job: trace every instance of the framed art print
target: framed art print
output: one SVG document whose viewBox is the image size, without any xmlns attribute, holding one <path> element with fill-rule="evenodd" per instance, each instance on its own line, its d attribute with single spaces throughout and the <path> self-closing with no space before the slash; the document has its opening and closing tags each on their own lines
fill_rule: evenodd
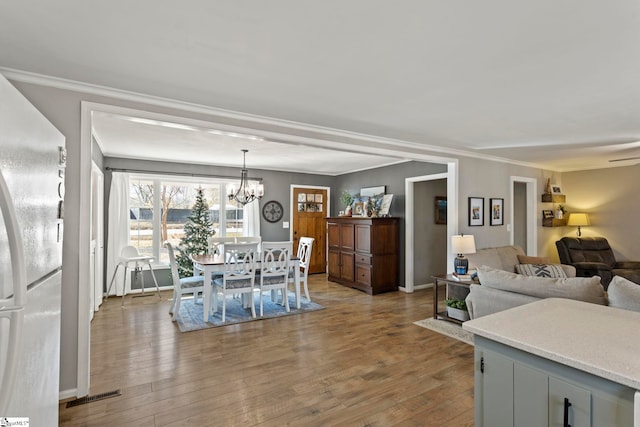
<svg viewBox="0 0 640 427">
<path fill-rule="evenodd" d="M 480 197 L 468 197 L 469 219 L 469 226 L 484 226 L 484 198 Z"/>
<path fill-rule="evenodd" d="M 504 198 L 490 198 L 490 213 L 489 211 L 490 218 L 490 225 L 495 226 L 504 225 Z"/>
</svg>

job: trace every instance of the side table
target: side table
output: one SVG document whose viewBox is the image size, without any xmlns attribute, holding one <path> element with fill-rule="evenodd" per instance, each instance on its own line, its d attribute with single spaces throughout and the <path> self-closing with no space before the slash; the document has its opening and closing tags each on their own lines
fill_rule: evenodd
<svg viewBox="0 0 640 427">
<path fill-rule="evenodd" d="M 438 289 L 440 285 L 445 285 L 446 288 L 445 295 L 450 295 L 450 289 L 453 288 L 451 291 L 456 293 L 456 296 L 460 298 L 466 297 L 470 291 L 469 288 L 471 284 L 479 284 L 479 281 L 471 281 L 459 280 L 450 274 L 442 275 L 431 276 L 434 280 L 433 299 L 433 318 L 438 320 L 438 318 L 460 324 L 463 322 L 459 320 L 452 318 L 447 315 L 446 309 L 443 311 L 438 311 L 438 305 L 439 301 L 438 294 Z"/>
</svg>

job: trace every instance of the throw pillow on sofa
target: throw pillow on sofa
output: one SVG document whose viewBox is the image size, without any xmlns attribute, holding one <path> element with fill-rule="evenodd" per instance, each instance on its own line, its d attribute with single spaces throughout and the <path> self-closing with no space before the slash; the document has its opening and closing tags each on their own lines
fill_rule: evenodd
<svg viewBox="0 0 640 427">
<path fill-rule="evenodd" d="M 518 255 L 517 257 L 520 264 L 548 264 L 551 262 L 550 261 L 549 257 L 542 257 L 523 255 Z"/>
<path fill-rule="evenodd" d="M 581 277 L 553 278 L 527 276 L 483 266 L 478 269 L 478 278 L 482 286 L 542 298 L 564 298 L 578 300 L 607 306 L 607 299 L 599 277 L 595 276 L 588 278 Z"/>
<path fill-rule="evenodd" d="M 608 287 L 607 292 L 610 306 L 633 311 L 640 312 L 640 285 L 639 285 L 624 278 L 616 275 L 612 279 Z"/>
<path fill-rule="evenodd" d="M 566 278 L 567 276 L 564 270 L 559 265 L 549 264 L 515 264 L 516 273 L 527 276 L 545 277 L 554 278 Z"/>
</svg>

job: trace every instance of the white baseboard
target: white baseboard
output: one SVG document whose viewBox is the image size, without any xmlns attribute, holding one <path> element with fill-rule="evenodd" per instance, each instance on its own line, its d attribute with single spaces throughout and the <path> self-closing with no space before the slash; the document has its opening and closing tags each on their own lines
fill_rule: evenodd
<svg viewBox="0 0 640 427">
<path fill-rule="evenodd" d="M 71 398 L 77 398 L 77 388 L 72 388 L 74 389 L 64 390 L 59 392 L 59 401 Z"/>
<path fill-rule="evenodd" d="M 433 283 L 427 283 L 429 284 L 415 285 L 414 287 L 414 291 L 417 290 L 432 288 L 433 287 Z M 403 286 L 399 286 L 399 291 L 407 293 L 411 293 Z"/>
</svg>

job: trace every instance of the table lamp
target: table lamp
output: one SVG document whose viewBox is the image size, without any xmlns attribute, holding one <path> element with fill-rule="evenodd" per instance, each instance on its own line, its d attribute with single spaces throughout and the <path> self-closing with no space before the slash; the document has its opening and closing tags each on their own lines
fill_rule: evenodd
<svg viewBox="0 0 640 427">
<path fill-rule="evenodd" d="M 468 259 L 464 257 L 464 254 L 471 254 L 476 252 L 474 236 L 472 235 L 456 235 L 452 237 L 452 251 L 458 255 L 454 260 L 454 272 L 457 274 L 467 274 L 468 268 Z"/>
<path fill-rule="evenodd" d="M 579 238 L 581 235 L 581 226 L 591 226 L 590 221 L 587 213 L 570 213 L 567 223 L 567 226 L 578 226 L 577 235 Z"/>
</svg>

